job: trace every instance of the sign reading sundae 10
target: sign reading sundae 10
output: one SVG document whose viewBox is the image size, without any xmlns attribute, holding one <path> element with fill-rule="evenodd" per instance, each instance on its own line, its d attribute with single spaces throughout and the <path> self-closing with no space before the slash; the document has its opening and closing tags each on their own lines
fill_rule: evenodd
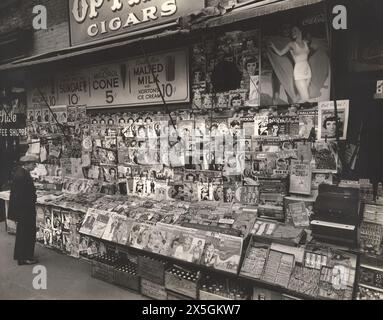
<svg viewBox="0 0 383 320">
<path fill-rule="evenodd" d="M 72 45 L 75 45 L 105 38 L 120 34 L 139 30 L 174 21 L 180 17 L 201 9 L 204 7 L 204 0 L 69 0 L 70 10 L 70 24 Z"/>
</svg>

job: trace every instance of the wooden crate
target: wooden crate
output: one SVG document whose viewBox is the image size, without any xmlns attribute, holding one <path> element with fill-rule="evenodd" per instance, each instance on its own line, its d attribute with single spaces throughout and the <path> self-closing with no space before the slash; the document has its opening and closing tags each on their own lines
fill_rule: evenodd
<svg viewBox="0 0 383 320">
<path fill-rule="evenodd" d="M 203 290 L 199 290 L 199 300 L 233 300 L 226 297 L 219 295 L 208 292 Z"/>
<path fill-rule="evenodd" d="M 145 256 L 139 256 L 138 259 L 138 274 L 140 277 L 160 285 L 164 285 L 165 279 L 165 271 L 167 264 L 165 261 L 155 259 Z"/>
<path fill-rule="evenodd" d="M 139 292 L 140 290 L 140 278 L 138 275 L 134 275 L 118 270 L 114 269 L 114 283 L 119 286 L 132 290 Z"/>
<path fill-rule="evenodd" d="M 198 297 L 199 279 L 195 282 L 190 281 L 176 275 L 172 274 L 168 272 L 165 272 L 165 285 L 166 289 L 170 290 L 191 298 L 195 299 L 199 298 Z"/>
<path fill-rule="evenodd" d="M 187 296 L 185 296 L 181 294 L 171 291 L 167 290 L 167 300 L 193 300 L 193 299 Z"/>
<path fill-rule="evenodd" d="M 158 284 L 153 282 L 146 279 L 141 278 L 141 294 L 150 298 L 158 300 L 167 300 L 168 296 L 167 292 L 164 286 Z"/>
<path fill-rule="evenodd" d="M 110 283 L 114 283 L 114 266 L 108 265 L 104 263 L 102 263 L 98 261 L 92 260 L 91 267 L 91 276 L 100 280 L 102 280 Z"/>
</svg>

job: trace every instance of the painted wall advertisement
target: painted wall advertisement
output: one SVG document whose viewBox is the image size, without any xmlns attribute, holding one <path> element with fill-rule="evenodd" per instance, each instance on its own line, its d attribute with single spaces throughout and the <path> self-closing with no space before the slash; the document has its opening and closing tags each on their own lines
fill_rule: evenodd
<svg viewBox="0 0 383 320">
<path fill-rule="evenodd" d="M 198 0 L 123 0 L 69 0 L 70 22 L 71 39 L 72 45 L 76 45 L 110 37 L 120 34 L 139 30 L 175 21 L 178 18 L 199 10 L 204 8 L 204 0 Z"/>
<path fill-rule="evenodd" d="M 28 90 L 28 107 L 34 109 L 46 107 L 45 102 L 46 100 L 50 106 L 59 105 L 86 105 L 90 108 L 119 107 L 162 104 L 162 95 L 167 103 L 186 103 L 190 101 L 189 86 L 188 52 L 186 48 L 145 57 L 133 58 L 125 62 L 91 67 L 79 70 L 73 70 L 61 74 L 54 80 L 42 82 L 41 87 L 31 85 Z M 45 96 L 45 100 L 41 96 L 40 92 Z"/>
</svg>

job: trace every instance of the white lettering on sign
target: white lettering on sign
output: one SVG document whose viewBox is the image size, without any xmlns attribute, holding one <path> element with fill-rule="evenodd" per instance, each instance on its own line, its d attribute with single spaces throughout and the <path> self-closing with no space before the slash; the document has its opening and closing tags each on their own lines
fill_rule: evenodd
<svg viewBox="0 0 383 320">
<path fill-rule="evenodd" d="M 161 23 L 173 21 L 180 17 L 204 8 L 204 0 L 152 0 L 148 1 L 136 0 L 132 1 L 124 0 L 69 0 L 71 10 L 70 21 L 72 41 L 76 44 L 88 41 L 95 38 L 103 38 L 117 34 L 145 28 Z"/>
</svg>

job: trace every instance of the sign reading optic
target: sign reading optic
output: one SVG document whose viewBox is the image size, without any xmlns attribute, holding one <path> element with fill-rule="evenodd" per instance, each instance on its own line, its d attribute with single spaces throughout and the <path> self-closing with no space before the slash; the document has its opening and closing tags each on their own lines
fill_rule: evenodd
<svg viewBox="0 0 383 320">
<path fill-rule="evenodd" d="M 70 6 L 70 27 L 71 31 L 72 45 L 75 45 L 109 37 L 119 34 L 135 31 L 174 21 L 180 17 L 201 9 L 204 7 L 204 0 L 106 0 L 69 0 Z"/>
</svg>

